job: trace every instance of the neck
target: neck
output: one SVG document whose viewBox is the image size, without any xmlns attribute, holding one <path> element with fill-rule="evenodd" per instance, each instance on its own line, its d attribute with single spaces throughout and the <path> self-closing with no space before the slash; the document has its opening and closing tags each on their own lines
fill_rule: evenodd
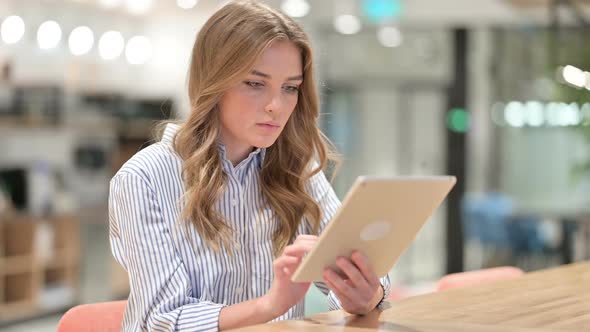
<svg viewBox="0 0 590 332">
<path fill-rule="evenodd" d="M 231 162 L 233 166 L 237 165 L 248 157 L 250 153 L 254 150 L 254 147 L 248 145 L 240 144 L 228 144 L 227 142 L 221 141 L 225 148 L 225 154 L 227 159 Z"/>
<path fill-rule="evenodd" d="M 218 138 L 220 142 L 224 146 L 225 150 L 225 155 L 227 159 L 231 162 L 234 167 L 247 158 L 252 151 L 256 148 L 236 138 L 222 129 Z"/>
<path fill-rule="evenodd" d="M 248 155 L 255 149 L 252 147 L 248 147 L 248 148 L 236 151 L 234 150 L 233 152 L 229 150 L 228 151 L 226 146 L 226 150 L 227 158 L 229 159 L 233 166 L 237 166 L 237 165 L 248 157 Z"/>
</svg>

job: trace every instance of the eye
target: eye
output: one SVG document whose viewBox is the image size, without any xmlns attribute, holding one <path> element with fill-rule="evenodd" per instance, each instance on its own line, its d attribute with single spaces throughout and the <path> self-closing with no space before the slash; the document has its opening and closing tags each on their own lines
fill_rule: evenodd
<svg viewBox="0 0 590 332">
<path fill-rule="evenodd" d="M 299 91 L 299 87 L 297 86 L 287 86 L 284 88 L 287 92 L 292 93 L 297 93 Z"/>
<path fill-rule="evenodd" d="M 243 83 L 253 88 L 260 88 L 264 86 L 262 83 L 253 81 L 246 81 Z"/>
</svg>

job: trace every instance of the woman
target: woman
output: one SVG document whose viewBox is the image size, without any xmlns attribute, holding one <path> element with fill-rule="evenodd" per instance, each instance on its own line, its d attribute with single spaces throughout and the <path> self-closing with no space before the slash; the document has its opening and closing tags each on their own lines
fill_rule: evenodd
<svg viewBox="0 0 590 332">
<path fill-rule="evenodd" d="M 112 179 L 109 202 L 111 248 L 119 263 L 128 271 L 131 289 L 123 326 L 125 331 L 173 331 L 177 330 L 216 331 L 302 316 L 304 299 L 310 283 L 294 283 L 289 280 L 305 253 L 312 248 L 317 238 L 341 204 L 322 172 L 330 157 L 330 150 L 317 125 L 319 111 L 317 94 L 313 78 L 312 54 L 307 36 L 291 18 L 254 1 L 230 2 L 214 14 L 200 30 L 192 52 L 188 87 L 192 110 L 185 123 L 167 126 L 161 140 L 133 156 Z M 350 257 L 339 259 L 338 266 L 345 272 L 342 276 L 328 269 L 324 272 L 325 283 L 316 284 L 328 297 L 331 309 L 342 309 L 355 314 L 364 314 L 375 308 L 387 295 L 389 280 L 387 276 L 379 280 L 362 254 L 357 252 Z"/>
</svg>

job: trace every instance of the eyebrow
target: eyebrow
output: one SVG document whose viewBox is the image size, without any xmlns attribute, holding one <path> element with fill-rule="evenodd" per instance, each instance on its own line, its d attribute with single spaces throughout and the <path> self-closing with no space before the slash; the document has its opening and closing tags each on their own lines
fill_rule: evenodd
<svg viewBox="0 0 590 332">
<path fill-rule="evenodd" d="M 252 70 L 251 73 L 251 74 L 263 77 L 269 79 L 272 77 L 268 74 L 266 74 L 256 70 Z M 287 80 L 288 81 L 294 81 L 303 80 L 303 75 L 299 75 L 297 76 L 288 77 Z"/>
</svg>

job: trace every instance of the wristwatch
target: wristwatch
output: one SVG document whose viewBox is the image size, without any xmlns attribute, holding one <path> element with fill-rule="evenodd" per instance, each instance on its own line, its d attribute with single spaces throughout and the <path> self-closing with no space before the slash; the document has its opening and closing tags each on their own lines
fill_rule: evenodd
<svg viewBox="0 0 590 332">
<path fill-rule="evenodd" d="M 386 299 L 386 292 L 384 287 L 383 284 L 380 283 L 380 285 L 383 291 L 383 296 L 379 303 L 377 304 L 376 309 L 382 310 L 385 309 Z"/>
</svg>

